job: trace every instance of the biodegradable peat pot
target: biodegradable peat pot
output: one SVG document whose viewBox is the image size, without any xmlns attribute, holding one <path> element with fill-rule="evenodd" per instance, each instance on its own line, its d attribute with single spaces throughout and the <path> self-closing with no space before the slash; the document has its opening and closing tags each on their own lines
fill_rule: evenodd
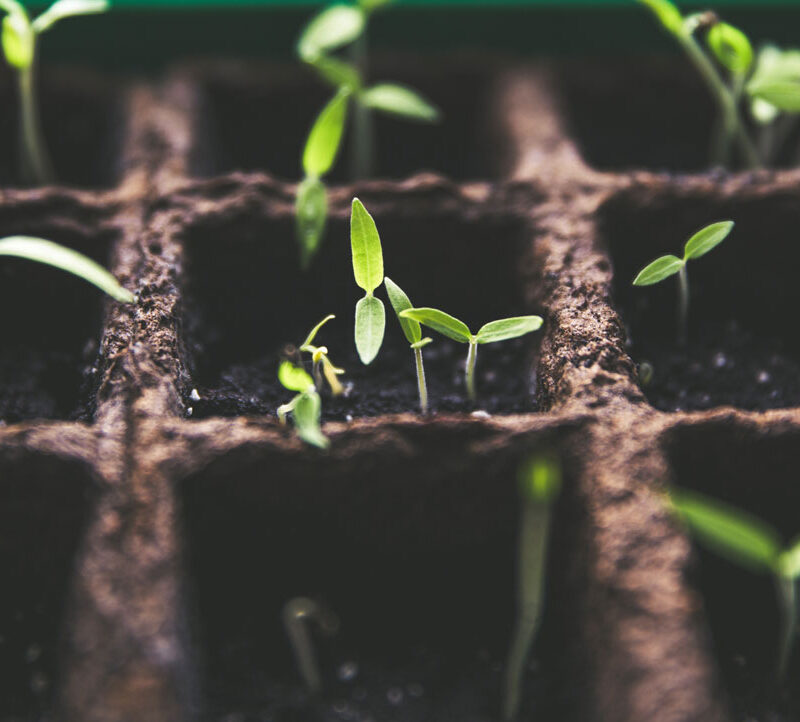
<svg viewBox="0 0 800 722">
<path fill-rule="evenodd" d="M 729 389 L 703 388 L 710 410 L 694 411 L 657 384 L 671 366 L 649 349 L 672 349 L 672 289 L 630 289 L 633 273 L 653 256 L 676 250 L 691 230 L 721 216 L 739 222 L 733 236 L 693 270 L 692 338 L 736 312 L 760 372 L 761 346 L 792 363 L 789 268 L 798 172 L 671 176 L 639 154 L 614 167 L 600 156 L 585 119 L 608 112 L 603 97 L 577 93 L 574 68 L 455 60 L 425 62 L 427 81 L 409 63 L 387 64 L 383 75 L 415 85 L 442 106 L 453 127 L 379 126 L 378 162 L 386 177 L 349 185 L 333 177 L 330 226 L 324 246 L 308 274 L 298 273 L 292 218 L 301 142 L 326 93 L 301 73 L 244 63 L 185 64 L 156 81 L 110 82 L 122 118 L 109 189 L 4 189 L 0 196 L 0 235 L 27 232 L 72 245 L 105 263 L 140 299 L 136 306 L 119 306 L 46 269 L 17 266 L 0 291 L 20 312 L 6 318 L 1 362 L 13 381 L 0 383 L 0 492 L 6 512 L 0 562 L 15 575 L 15 589 L 0 623 L 1 670 L 0 720 L 37 719 L 43 710 L 66 722 L 289 720 L 493 721 L 499 719 L 502 667 L 513 619 L 518 465 L 533 452 L 554 449 L 564 461 L 565 485 L 555 511 L 544 624 L 525 677 L 522 719 L 637 722 L 797 719 L 796 690 L 772 690 L 766 676 L 774 629 L 751 635 L 746 620 L 773 615 L 771 595 L 695 549 L 661 503 L 664 483 L 680 483 L 752 509 L 789 534 L 800 419 L 797 410 L 745 411 L 794 404 L 793 386 L 769 367 L 779 400 L 753 401 L 744 393 L 750 370 Z M 475 325 L 497 316 L 539 313 L 546 319 L 541 332 L 479 352 L 479 416 L 463 398 L 463 348 L 438 337 L 425 353 L 434 415 L 419 418 L 412 356 L 388 307 L 385 353 L 367 369 L 354 357 L 351 323 L 358 291 L 352 279 L 347 219 L 353 195 L 372 212 L 382 235 L 387 272 L 419 304 L 440 305 Z M 323 400 L 329 453 L 306 447 L 273 414 L 289 395 L 276 384 L 276 363 L 286 343 L 296 344 L 328 312 L 338 316 L 319 336 L 355 385 L 348 399 Z M 281 605 L 300 594 L 324 601 L 342 620 L 338 637 L 316 639 L 325 691 L 314 699 L 301 686 L 280 620 Z M 656 383 L 642 393 L 635 372 L 646 351 L 656 367 Z M 655 100 L 672 109 L 686 86 L 679 74 Z M 45 605 L 17 625 L 16 612 Z M 33 288 L 44 303 L 17 300 Z M 19 548 L 30 554 L 31 565 L 13 557 Z M 742 277 L 752 283 L 732 299 Z"/>
</svg>

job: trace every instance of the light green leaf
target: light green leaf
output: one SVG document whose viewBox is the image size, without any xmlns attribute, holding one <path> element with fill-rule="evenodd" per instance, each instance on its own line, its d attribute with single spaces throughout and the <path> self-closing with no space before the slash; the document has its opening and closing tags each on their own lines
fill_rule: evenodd
<svg viewBox="0 0 800 722">
<path fill-rule="evenodd" d="M 480 329 L 476 335 L 477 343 L 481 344 L 497 342 L 512 339 L 538 330 L 542 326 L 543 320 L 540 316 L 530 315 L 531 316 L 516 317 L 497 320 L 487 323 Z"/>
<path fill-rule="evenodd" d="M 18 13 L 10 13 L 3 18 L 2 31 L 2 45 L 4 54 L 10 66 L 20 69 L 25 69 L 31 66 L 34 56 L 34 46 L 35 40 L 31 26 L 26 16 Z"/>
<path fill-rule="evenodd" d="M 796 539 L 789 548 L 785 550 L 779 555 L 778 564 L 778 570 L 781 575 L 792 579 L 796 579 L 800 578 L 800 539 Z"/>
<path fill-rule="evenodd" d="M 748 83 L 747 90 L 751 96 L 765 101 L 785 112 L 795 113 L 800 112 L 800 79 L 767 79 Z"/>
<path fill-rule="evenodd" d="M 96 14 L 104 12 L 110 9 L 110 3 L 106 0 L 57 0 L 49 9 L 37 17 L 33 23 L 33 30 L 37 33 L 41 33 L 47 30 L 58 21 L 67 17 L 79 15 Z"/>
<path fill-rule="evenodd" d="M 13 236 L 0 239 L 0 256 L 8 256 L 17 257 L 49 265 L 68 272 L 89 282 L 118 301 L 125 303 L 134 303 L 136 299 L 134 294 L 122 287 L 108 271 L 91 259 L 78 252 L 47 240 L 25 236 Z"/>
<path fill-rule="evenodd" d="M 310 346 L 320 329 L 329 321 L 335 318 L 335 315 L 331 314 L 321 320 L 309 333 L 307 337 L 299 349 L 304 350 L 306 346 Z"/>
<path fill-rule="evenodd" d="M 753 119 L 761 125 L 767 125 L 771 123 L 777 118 L 781 111 L 777 107 L 758 97 L 751 98 L 750 110 Z"/>
<path fill-rule="evenodd" d="M 439 310 L 431 308 L 413 308 L 401 312 L 401 316 L 415 320 L 447 337 L 459 342 L 468 343 L 472 340 L 472 335 L 468 327 L 463 322 L 448 314 Z"/>
<path fill-rule="evenodd" d="M 439 110 L 411 89 L 396 84 L 382 83 L 371 87 L 361 92 L 358 100 L 364 105 L 373 109 L 401 116 L 408 119 L 426 122 L 436 122 L 440 116 Z"/>
<path fill-rule="evenodd" d="M 396 314 L 406 338 L 412 346 L 421 340 L 422 336 L 420 325 L 417 321 L 400 316 L 400 312 L 414 307 L 408 297 L 399 286 L 397 286 L 390 278 L 384 277 L 384 284 L 391 304 Z"/>
<path fill-rule="evenodd" d="M 326 55 L 320 55 L 312 64 L 313 67 L 323 79 L 330 83 L 337 88 L 343 88 L 355 92 L 360 91 L 362 84 L 361 77 L 357 68 L 351 64 L 333 57 Z"/>
<path fill-rule="evenodd" d="M 320 425 L 321 411 L 321 400 L 316 391 L 307 391 L 298 398 L 293 410 L 293 418 L 298 436 L 307 443 L 322 449 L 328 448 L 330 442 L 321 431 Z"/>
<path fill-rule="evenodd" d="M 318 248 L 325 231 L 328 207 L 326 187 L 318 178 L 307 178 L 299 185 L 295 206 L 296 236 L 300 248 L 301 266 L 306 269 Z"/>
<path fill-rule="evenodd" d="M 354 274 L 357 285 L 369 294 L 383 282 L 384 272 L 381 242 L 375 222 L 358 198 L 354 198 L 352 202 L 351 219 L 351 246 Z"/>
<path fill-rule="evenodd" d="M 773 528 L 759 520 L 741 511 L 693 492 L 673 490 L 670 494 L 671 505 L 688 526 L 691 532 L 702 542 L 716 552 L 734 562 L 753 570 L 774 571 L 780 549 L 780 542 L 777 534 Z"/>
<path fill-rule="evenodd" d="M 429 337 L 425 337 L 420 340 L 414 343 L 412 343 L 410 347 L 415 350 L 424 348 L 424 347 L 433 342 L 433 339 Z"/>
<path fill-rule="evenodd" d="M 673 4 L 667 0 L 637 0 L 641 3 L 647 6 L 656 16 L 665 28 L 674 34 L 681 34 L 683 18 L 678 8 Z"/>
<path fill-rule="evenodd" d="M 307 176 L 320 177 L 329 171 L 334 162 L 340 146 L 346 118 L 349 99 L 349 92 L 345 90 L 337 93 L 326 105 L 316 119 L 311 129 L 304 149 L 302 162 L 304 170 Z"/>
<path fill-rule="evenodd" d="M 355 313 L 355 342 L 360 359 L 365 366 L 371 363 L 377 355 L 381 347 L 385 330 L 385 310 L 382 302 L 372 295 L 368 295 L 358 301 Z"/>
<path fill-rule="evenodd" d="M 557 496 L 561 488 L 562 482 L 562 475 L 560 462 L 555 456 L 548 454 L 542 454 L 531 458 L 521 466 L 519 474 L 520 489 L 524 499 L 537 503 L 544 504 L 552 502 Z"/>
<path fill-rule="evenodd" d="M 280 365 L 278 372 L 278 377 L 281 384 L 287 389 L 301 393 L 314 386 L 313 378 L 303 369 L 294 365 L 289 361 L 283 360 Z"/>
<path fill-rule="evenodd" d="M 367 12 L 371 12 L 375 10 L 383 7 L 389 4 L 395 0 L 358 0 L 358 4 Z"/>
<path fill-rule="evenodd" d="M 684 252 L 684 261 L 698 258 L 706 254 L 725 239 L 734 227 L 734 221 L 723 221 L 708 225 L 691 236 L 685 245 Z"/>
<path fill-rule="evenodd" d="M 685 265 L 684 261 L 672 255 L 668 255 L 657 259 L 642 269 L 633 281 L 633 285 L 638 286 L 643 286 L 655 284 L 676 273 Z"/>
<path fill-rule="evenodd" d="M 723 22 L 716 22 L 706 36 L 706 41 L 712 51 L 719 62 L 730 71 L 737 74 L 743 74 L 747 72 L 752 64 L 754 55 L 751 43 L 745 34 L 740 30 L 733 26 Z"/>
<path fill-rule="evenodd" d="M 350 43 L 356 39 L 362 34 L 365 24 L 365 13 L 360 7 L 341 4 L 332 6 L 324 10 L 311 20 L 302 33 L 297 46 L 300 57 L 308 62 L 313 62 L 321 55 Z"/>
</svg>

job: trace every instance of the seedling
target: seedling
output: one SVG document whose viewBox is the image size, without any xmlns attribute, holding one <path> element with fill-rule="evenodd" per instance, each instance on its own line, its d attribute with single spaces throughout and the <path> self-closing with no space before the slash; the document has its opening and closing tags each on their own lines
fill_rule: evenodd
<svg viewBox="0 0 800 722">
<path fill-rule="evenodd" d="M 689 300 L 689 286 L 686 265 L 689 260 L 696 259 L 706 254 L 725 239 L 734 227 L 734 221 L 721 221 L 704 227 L 689 238 L 685 245 L 682 259 L 672 255 L 663 256 L 653 261 L 639 272 L 633 282 L 634 286 L 644 286 L 656 284 L 677 273 L 679 277 L 678 312 L 678 344 L 686 344 L 687 332 Z"/>
<path fill-rule="evenodd" d="M 669 502 L 672 509 L 686 524 L 699 541 L 720 555 L 753 572 L 770 574 L 774 580 L 781 611 L 781 627 L 776 666 L 778 679 L 783 680 L 789 662 L 794 637 L 797 633 L 798 601 L 796 594 L 796 583 L 800 575 L 800 537 L 787 547 L 783 547 L 778 532 L 768 524 L 728 505 L 696 493 L 682 490 L 672 490 L 669 496 Z"/>
<path fill-rule="evenodd" d="M 541 455 L 531 459 L 520 468 L 519 485 L 521 504 L 517 562 L 517 616 L 506 667 L 503 703 L 503 719 L 512 720 L 517 717 L 520 702 L 523 673 L 526 661 L 540 624 L 544 592 L 548 541 L 552 515 L 552 506 L 561 488 L 561 468 L 557 459 L 549 455 Z"/>
<path fill-rule="evenodd" d="M 405 292 L 389 278 L 385 276 L 384 284 L 391 303 L 406 338 L 409 342 L 415 356 L 421 413 L 426 414 L 428 410 L 428 398 L 422 352 L 423 347 L 432 342 L 432 338 L 422 336 L 420 324 L 416 321 L 404 317 L 400 315 L 402 311 L 414 308 Z"/>
<path fill-rule="evenodd" d="M 0 239 L 0 256 L 8 256 L 22 258 L 58 268 L 79 277 L 92 284 L 116 300 L 123 303 L 135 303 L 136 296 L 120 285 L 114 276 L 93 260 L 78 252 L 45 239 L 26 236 L 12 236 Z"/>
<path fill-rule="evenodd" d="M 298 597 L 290 600 L 284 605 L 282 613 L 283 621 L 294 654 L 298 669 L 309 691 L 313 694 L 317 694 L 321 691 L 322 683 L 309 629 L 309 622 L 315 622 L 321 632 L 327 636 L 331 636 L 337 633 L 339 628 L 339 620 L 331 611 L 319 603 L 311 599 L 303 597 Z"/>
<path fill-rule="evenodd" d="M 312 344 L 320 329 L 329 321 L 336 317 L 331 314 L 322 319 L 311 331 L 303 344 L 299 347 L 299 351 L 309 353 L 312 358 L 312 372 L 317 388 L 322 388 L 323 382 L 323 374 L 327 381 L 334 396 L 338 396 L 344 392 L 344 388 L 337 378 L 338 375 L 344 374 L 344 370 L 333 365 L 328 356 L 328 349 L 324 346 L 316 346 Z"/>
<path fill-rule="evenodd" d="M 305 370 L 294 365 L 288 361 L 283 361 L 279 367 L 278 376 L 279 380 L 284 387 L 298 393 L 291 401 L 278 407 L 277 412 L 278 418 L 282 425 L 286 423 L 286 416 L 291 413 L 298 437 L 307 443 L 325 450 L 329 445 L 328 439 L 322 434 L 320 425 L 321 409 L 321 400 L 312 379 Z"/>
<path fill-rule="evenodd" d="M 355 327 L 354 334 L 356 347 L 362 363 L 367 365 L 373 361 L 381 347 L 385 330 L 385 310 L 382 301 L 373 295 L 384 279 L 384 272 L 381 242 L 375 222 L 358 198 L 352 200 L 351 217 L 351 246 L 353 267 L 356 284 L 365 291 L 365 296 L 357 302 L 355 313 Z"/>
<path fill-rule="evenodd" d="M 466 385 L 469 397 L 474 403 L 476 399 L 475 382 L 475 370 L 478 345 L 508 340 L 536 331 L 541 327 L 543 320 L 540 316 L 526 316 L 501 319 L 487 323 L 474 335 L 464 323 L 442 311 L 432 308 L 412 308 L 400 312 L 400 317 L 416 321 L 427 326 L 453 340 L 469 344 L 466 366 Z"/>
<path fill-rule="evenodd" d="M 35 85 L 35 72 L 37 60 L 37 43 L 39 35 L 49 29 L 59 20 L 71 16 L 105 12 L 110 6 L 108 0 L 58 0 L 47 10 L 32 21 L 24 6 L 17 0 L 0 0 L 0 9 L 7 13 L 3 19 L 2 32 L 2 47 L 7 62 L 16 70 L 20 97 L 19 118 L 21 173 L 24 182 L 43 184 L 53 181 L 53 172 L 41 129 Z"/>
</svg>

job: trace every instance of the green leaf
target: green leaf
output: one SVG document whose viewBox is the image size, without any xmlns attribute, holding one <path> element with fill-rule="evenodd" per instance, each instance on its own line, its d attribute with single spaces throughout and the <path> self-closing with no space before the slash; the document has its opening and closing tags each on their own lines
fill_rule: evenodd
<svg viewBox="0 0 800 722">
<path fill-rule="evenodd" d="M 676 273 L 685 265 L 684 261 L 672 255 L 668 255 L 657 259 L 642 269 L 633 281 L 633 285 L 638 286 L 643 286 L 655 284 Z"/>
<path fill-rule="evenodd" d="M 328 448 L 329 440 L 322 434 L 320 426 L 321 410 L 321 399 L 315 391 L 307 391 L 298 398 L 293 410 L 293 418 L 298 436 L 307 443 L 322 449 Z"/>
<path fill-rule="evenodd" d="M 4 54 L 9 65 L 18 69 L 25 69 L 31 66 L 34 56 L 34 37 L 31 26 L 26 16 L 18 13 L 10 13 L 3 18 L 1 41 Z"/>
<path fill-rule="evenodd" d="M 472 335 L 468 327 L 463 322 L 448 314 L 439 310 L 431 308 L 414 308 L 403 311 L 400 315 L 403 317 L 415 320 L 424 325 L 429 327 L 447 337 L 459 342 L 468 343 L 472 340 Z"/>
<path fill-rule="evenodd" d="M 356 39 L 362 34 L 365 24 L 365 13 L 360 7 L 341 4 L 332 6 L 324 10 L 311 20 L 302 33 L 297 46 L 300 57 L 308 62 L 313 62 L 321 55 L 350 43 Z"/>
<path fill-rule="evenodd" d="M 411 89 L 395 84 L 383 83 L 371 87 L 361 92 L 359 99 L 362 104 L 373 109 L 401 116 L 408 119 L 426 122 L 436 122 L 440 116 L 440 111 Z"/>
<path fill-rule="evenodd" d="M 758 82 L 747 83 L 747 91 L 751 96 L 766 101 L 780 110 L 786 112 L 795 113 L 800 112 L 800 80 L 794 79 L 766 79 Z"/>
<path fill-rule="evenodd" d="M 357 302 L 355 314 L 355 342 L 360 359 L 365 366 L 371 363 L 377 355 L 382 344 L 385 330 L 385 310 L 382 302 L 377 298 L 368 294 Z"/>
<path fill-rule="evenodd" d="M 389 4 L 395 0 L 358 0 L 358 4 L 367 12 L 371 12 L 375 10 L 383 7 Z"/>
<path fill-rule="evenodd" d="M 531 315 L 529 316 L 517 317 L 502 319 L 490 322 L 486 324 L 480 329 L 476 335 L 477 343 L 481 344 L 497 342 L 515 338 L 538 330 L 542 326 L 543 320 L 540 316 Z"/>
<path fill-rule="evenodd" d="M 758 97 L 753 97 L 751 100 L 750 109 L 753 119 L 761 125 L 767 125 L 771 123 L 777 118 L 781 111 L 777 107 Z"/>
<path fill-rule="evenodd" d="M 324 233 L 326 224 L 328 207 L 326 187 L 318 178 L 307 178 L 299 185 L 295 206 L 296 234 L 298 243 L 300 247 L 301 265 L 305 269 L 316 252 Z"/>
<path fill-rule="evenodd" d="M 682 28 L 683 18 L 678 8 L 673 4 L 667 0 L 637 0 L 641 3 L 647 6 L 656 16 L 665 28 L 674 34 L 682 34 Z"/>
<path fill-rule="evenodd" d="M 306 347 L 311 345 L 314 339 L 321 328 L 329 321 L 335 318 L 335 315 L 329 314 L 318 323 L 309 333 L 307 337 L 303 343 L 300 348 L 302 351 Z"/>
<path fill-rule="evenodd" d="M 415 350 L 424 348 L 424 347 L 433 342 L 433 339 L 429 337 L 425 337 L 420 340 L 414 343 L 412 343 L 410 347 Z"/>
<path fill-rule="evenodd" d="M 304 149 L 302 163 L 306 175 L 313 177 L 319 177 L 327 173 L 333 164 L 340 147 L 346 118 L 349 99 L 349 92 L 345 90 L 337 93 L 326 105 L 316 119 L 311 129 Z"/>
<path fill-rule="evenodd" d="M 745 34 L 740 30 L 733 26 L 723 22 L 716 22 L 706 36 L 706 41 L 712 51 L 719 62 L 730 71 L 737 74 L 742 74 L 747 72 L 753 62 L 754 55 L 751 43 Z"/>
<path fill-rule="evenodd" d="M 779 555 L 778 564 L 778 571 L 783 576 L 792 579 L 798 579 L 800 576 L 800 539 L 796 539 L 789 548 L 785 550 Z"/>
<path fill-rule="evenodd" d="M 287 389 L 301 393 L 304 392 L 314 385 L 313 378 L 303 369 L 296 366 L 289 361 L 283 360 L 280 365 L 278 372 L 278 377 L 281 384 Z"/>
<path fill-rule="evenodd" d="M 312 64 L 313 67 L 323 79 L 338 88 L 343 88 L 355 92 L 360 91 L 362 84 L 361 77 L 357 68 L 351 64 L 330 56 L 322 55 L 317 58 Z"/>
<path fill-rule="evenodd" d="M 670 494 L 671 505 L 688 526 L 690 530 L 699 540 L 719 554 L 738 564 L 754 570 L 774 571 L 780 549 L 778 534 L 767 524 L 741 511 L 693 492 L 673 490 Z"/>
<path fill-rule="evenodd" d="M 354 274 L 357 285 L 370 294 L 383 282 L 384 272 L 381 243 L 375 222 L 358 198 L 354 198 L 352 202 L 351 219 L 351 246 Z"/>
<path fill-rule="evenodd" d="M 26 259 L 55 267 L 77 276 L 94 285 L 118 301 L 125 303 L 134 303 L 136 299 L 134 294 L 122 287 L 108 271 L 91 259 L 78 252 L 47 240 L 25 236 L 13 236 L 0 239 L 0 256 L 10 256 Z"/>
<path fill-rule="evenodd" d="M 41 33 L 47 30 L 58 21 L 64 18 L 72 16 L 102 13 L 110 9 L 110 3 L 106 0 L 57 0 L 50 8 L 35 19 L 33 23 L 33 30 L 37 33 Z"/>
<path fill-rule="evenodd" d="M 415 344 L 421 340 L 422 336 L 420 325 L 417 321 L 400 316 L 400 312 L 414 307 L 408 297 L 399 286 L 397 286 L 390 278 L 384 277 L 384 284 L 391 304 L 396 314 L 402 329 L 406 338 L 411 345 Z"/>
<path fill-rule="evenodd" d="M 522 465 L 519 474 L 520 489 L 524 499 L 536 503 L 545 504 L 553 501 L 559 493 L 562 483 L 562 475 L 560 462 L 556 457 L 549 454 L 542 454 L 532 458 Z"/>
<path fill-rule="evenodd" d="M 725 239 L 734 227 L 734 221 L 723 221 L 708 225 L 691 236 L 685 245 L 684 252 L 684 261 L 698 258 L 706 254 Z"/>
</svg>

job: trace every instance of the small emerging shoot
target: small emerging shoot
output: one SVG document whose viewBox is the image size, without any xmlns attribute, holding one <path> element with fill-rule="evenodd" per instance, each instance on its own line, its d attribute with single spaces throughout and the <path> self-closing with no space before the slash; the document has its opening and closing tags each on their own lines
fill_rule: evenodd
<svg viewBox="0 0 800 722">
<path fill-rule="evenodd" d="M 455 341 L 468 344 L 468 354 L 466 364 L 466 385 L 469 397 L 474 403 L 476 399 L 475 380 L 475 370 L 478 345 L 508 340 L 536 331 L 542 326 L 543 319 L 535 315 L 502 319 L 487 323 L 475 334 L 461 321 L 440 310 L 429 308 L 412 308 L 400 312 L 400 317 L 416 321 Z"/>
<path fill-rule="evenodd" d="M 299 351 L 309 353 L 312 358 L 312 374 L 317 388 L 322 388 L 324 376 L 334 396 L 342 394 L 344 389 L 337 376 L 345 373 L 344 369 L 334 366 L 328 356 L 328 349 L 324 346 L 316 346 L 312 344 L 320 329 L 329 321 L 336 317 L 331 314 L 322 319 L 311 331 L 303 344 L 299 347 Z"/>
<path fill-rule="evenodd" d="M 689 287 L 687 270 L 687 262 L 705 255 L 725 239 L 734 227 L 734 222 L 729 220 L 713 223 L 697 231 L 685 244 L 683 258 L 672 255 L 663 256 L 653 261 L 639 272 L 633 282 L 634 286 L 646 286 L 655 284 L 677 273 L 679 277 L 678 316 L 678 343 L 682 345 L 686 343 L 687 335 L 689 298 Z"/>
<path fill-rule="evenodd" d="M 433 341 L 428 337 L 423 338 L 419 322 L 400 316 L 401 312 L 414 307 L 408 297 L 400 287 L 389 278 L 385 276 L 384 284 L 391 304 L 396 314 L 404 334 L 415 354 L 416 368 L 421 414 L 427 414 L 428 408 L 428 395 L 424 368 L 423 363 L 422 348 Z"/>
<path fill-rule="evenodd" d="M 521 507 L 517 561 L 517 616 L 506 666 L 503 705 L 503 720 L 512 720 L 517 717 L 520 703 L 523 672 L 532 645 L 540 624 L 544 593 L 548 538 L 552 519 L 552 507 L 561 487 L 561 468 L 557 459 L 549 455 L 541 455 L 531 459 L 520 469 L 519 480 Z"/>
<path fill-rule="evenodd" d="M 365 291 L 365 296 L 357 302 L 355 313 L 355 344 L 362 363 L 366 365 L 372 362 L 379 352 L 383 340 L 385 328 L 385 310 L 382 301 L 373 295 L 374 290 L 380 286 L 384 279 L 383 259 L 380 239 L 375 222 L 358 198 L 352 200 L 351 221 L 351 244 L 353 268 L 356 284 Z"/>
<path fill-rule="evenodd" d="M 41 129 L 35 84 L 38 36 L 50 28 L 59 20 L 72 16 L 105 12 L 111 4 L 106 0 L 57 0 L 47 10 L 32 21 L 24 6 L 17 0 L 0 0 L 0 10 L 7 12 L 3 19 L 1 43 L 6 60 L 17 72 L 20 108 L 19 114 L 20 152 L 22 180 L 27 183 L 45 184 L 53 181 L 54 176 Z"/>
<path fill-rule="evenodd" d="M 282 613 L 283 621 L 295 658 L 298 669 L 310 693 L 317 694 L 321 691 L 322 682 L 309 629 L 309 623 L 313 621 L 324 635 L 331 636 L 337 633 L 339 628 L 339 620 L 332 612 L 314 600 L 303 597 L 298 597 L 290 600 L 284 605 Z"/>
<path fill-rule="evenodd" d="M 312 379 L 305 370 L 294 365 L 288 361 L 282 361 L 278 373 L 279 380 L 284 387 L 298 393 L 291 401 L 278 407 L 277 412 L 278 418 L 282 425 L 286 423 L 286 416 L 291 413 L 298 437 L 307 443 L 325 450 L 329 445 L 329 441 L 322 433 L 320 425 L 321 411 L 321 400 Z"/>
<path fill-rule="evenodd" d="M 778 681 L 783 681 L 790 657 L 794 638 L 797 634 L 798 602 L 796 594 L 796 584 L 800 574 L 800 539 L 796 539 L 787 547 L 782 546 L 778 532 L 770 526 L 744 512 L 696 493 L 683 490 L 672 490 L 669 496 L 669 503 L 674 512 L 685 522 L 689 529 L 700 542 L 727 559 L 753 572 L 765 572 L 773 577 L 781 610 L 781 628 L 776 665 Z"/>
</svg>

